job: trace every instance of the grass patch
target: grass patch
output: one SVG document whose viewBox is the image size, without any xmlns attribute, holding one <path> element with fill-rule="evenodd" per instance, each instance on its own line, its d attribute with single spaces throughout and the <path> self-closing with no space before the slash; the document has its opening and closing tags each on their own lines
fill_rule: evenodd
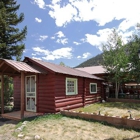
<svg viewBox="0 0 140 140">
<path fill-rule="evenodd" d="M 130 129 L 127 129 L 119 127 L 114 127 L 104 122 L 100 122 L 91 120 L 86 121 L 88 120 L 79 119 L 75 118 L 65 117 L 60 114 L 55 114 L 51 115 L 47 115 L 38 117 L 30 119 L 26 119 L 28 122 L 22 132 L 25 136 L 30 136 L 28 137 L 34 138 L 35 135 L 40 135 L 43 140 L 49 140 L 47 139 L 58 140 L 58 139 L 65 140 L 70 140 L 74 139 L 79 140 L 87 140 L 85 139 L 92 140 L 94 139 L 99 140 L 128 140 L 133 139 L 138 140 L 140 139 L 140 135 L 139 131 Z M 0 140 L 5 140 L 3 138 L 7 139 L 12 137 L 15 140 L 17 139 L 17 134 L 13 135 L 12 135 L 15 129 L 15 127 L 13 126 L 9 126 L 12 124 L 6 124 L 2 126 L 0 126 Z M 22 125 L 22 121 L 16 125 L 16 129 Z"/>
<path fill-rule="evenodd" d="M 128 111 L 130 110 L 132 114 L 132 117 L 139 118 L 140 118 L 140 104 L 130 103 L 114 102 L 108 102 L 104 103 L 97 103 L 83 107 L 84 108 L 73 109 L 78 112 L 81 111 L 79 112 L 83 111 L 82 112 L 94 113 L 98 114 L 100 110 L 101 115 L 102 114 L 108 114 L 110 116 L 120 116 L 129 115 Z"/>
<path fill-rule="evenodd" d="M 45 140 L 51 139 L 55 140 L 59 139 L 63 140 L 67 139 L 68 140 L 74 139 L 78 140 L 82 140 L 86 139 L 91 140 L 95 139 L 98 140 L 106 139 L 107 140 L 111 138 L 112 138 L 115 140 L 132 139 L 130 138 L 136 137 L 140 138 L 139 133 L 140 132 L 135 130 L 129 129 L 127 129 L 119 127 L 114 127 L 104 122 L 101 122 L 90 120 L 79 119 L 75 118 L 65 117 L 59 114 L 55 114 L 57 115 L 49 115 L 38 117 L 28 123 L 27 124 L 26 128 L 23 130 L 23 134 L 25 134 L 25 136 L 29 136 L 32 137 L 35 135 L 39 135 Z"/>
</svg>

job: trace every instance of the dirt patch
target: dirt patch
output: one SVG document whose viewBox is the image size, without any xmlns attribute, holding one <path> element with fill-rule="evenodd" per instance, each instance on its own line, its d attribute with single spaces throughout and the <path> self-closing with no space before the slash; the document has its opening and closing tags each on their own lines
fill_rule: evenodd
<svg viewBox="0 0 140 140">
<path fill-rule="evenodd" d="M 13 134 L 13 133 L 15 129 L 15 127 L 18 122 L 16 121 L 6 119 L 2 118 L 0 118 L 0 140 L 16 140 L 18 139 L 14 137 Z"/>
</svg>

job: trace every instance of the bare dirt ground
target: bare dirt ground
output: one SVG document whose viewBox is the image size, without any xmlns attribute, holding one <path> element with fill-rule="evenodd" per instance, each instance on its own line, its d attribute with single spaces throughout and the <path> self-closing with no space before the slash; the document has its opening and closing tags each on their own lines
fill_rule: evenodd
<svg viewBox="0 0 140 140">
<path fill-rule="evenodd" d="M 18 122 L 17 121 L 9 120 L 1 118 L 0 119 L 0 140 L 17 140 L 17 138 L 15 138 L 12 134 L 14 133 L 15 127 Z"/>
<path fill-rule="evenodd" d="M 108 126 L 101 123 L 82 120 L 77 119 L 73 118 L 63 117 L 61 117 L 56 119 L 52 118 L 48 119 L 42 119 L 29 121 L 26 126 L 22 133 L 26 136 L 22 139 L 18 138 L 15 134 L 13 137 L 13 134 L 15 130 L 15 125 L 18 123 L 14 121 L 9 121 L 1 122 L 0 120 L 0 140 L 25 140 L 25 137 L 29 136 L 33 140 L 35 135 L 39 135 L 43 140 L 140 140 L 140 134 L 138 131 L 125 129 L 123 128 L 117 128 L 112 126 Z"/>
</svg>

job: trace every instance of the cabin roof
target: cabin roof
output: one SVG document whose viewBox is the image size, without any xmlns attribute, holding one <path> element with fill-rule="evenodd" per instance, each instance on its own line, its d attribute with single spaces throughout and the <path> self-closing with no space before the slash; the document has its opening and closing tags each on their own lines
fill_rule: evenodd
<svg viewBox="0 0 140 140">
<path fill-rule="evenodd" d="M 43 67 L 48 69 L 56 73 L 66 74 L 76 76 L 89 78 L 94 79 L 103 80 L 103 79 L 98 77 L 94 75 L 92 75 L 84 71 L 83 71 L 73 68 L 63 66 L 54 64 L 49 62 L 46 62 L 44 61 L 31 58 L 25 57 L 25 62 L 27 59 L 32 61 L 33 62 L 34 62 L 39 65 L 43 66 Z"/>
<path fill-rule="evenodd" d="M 13 60 L 4 59 L 0 59 L 0 72 L 10 73 L 11 71 L 15 71 L 22 72 L 20 71 L 35 73 L 42 73 L 44 72 L 39 69 L 31 66 L 24 62 L 17 61 Z"/>
<path fill-rule="evenodd" d="M 84 71 L 90 74 L 104 74 L 106 70 L 104 70 L 106 69 L 102 67 L 104 66 L 99 65 L 101 66 L 93 66 L 87 67 L 75 68 L 78 70 Z"/>
</svg>

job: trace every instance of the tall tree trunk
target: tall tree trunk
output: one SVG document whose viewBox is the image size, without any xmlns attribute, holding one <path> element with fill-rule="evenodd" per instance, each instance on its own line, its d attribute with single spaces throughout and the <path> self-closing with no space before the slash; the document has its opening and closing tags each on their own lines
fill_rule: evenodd
<svg viewBox="0 0 140 140">
<path fill-rule="evenodd" d="M 115 93 L 115 98 L 118 99 L 119 87 L 119 82 L 116 82 L 116 86 Z"/>
</svg>

